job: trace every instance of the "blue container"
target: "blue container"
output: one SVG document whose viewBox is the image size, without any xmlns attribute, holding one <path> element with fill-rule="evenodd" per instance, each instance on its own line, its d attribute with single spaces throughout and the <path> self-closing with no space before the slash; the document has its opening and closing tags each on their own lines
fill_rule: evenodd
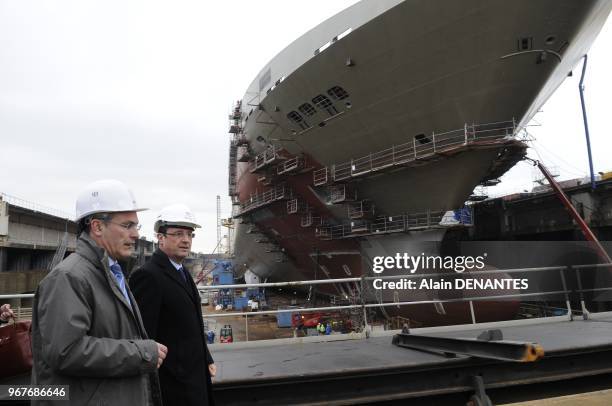
<svg viewBox="0 0 612 406">
<path fill-rule="evenodd" d="M 277 320 L 277 326 L 280 328 L 284 328 L 293 326 L 292 325 L 292 313 L 294 312 L 288 311 L 286 312 L 278 313 L 276 314 Z"/>
<path fill-rule="evenodd" d="M 220 274 L 227 273 L 233 273 L 231 265 L 232 264 L 228 261 L 219 260 L 215 260 L 213 261 L 214 267 L 212 271 L 211 271 L 213 278 L 218 278 Z"/>
<path fill-rule="evenodd" d="M 212 282 L 216 285 L 226 285 L 233 284 L 234 280 L 232 272 L 219 272 L 218 274 L 214 276 L 214 281 Z"/>
<path fill-rule="evenodd" d="M 250 300 L 246 297 L 235 297 L 234 300 L 234 309 L 238 310 L 242 310 L 248 307 L 248 300 Z"/>
</svg>

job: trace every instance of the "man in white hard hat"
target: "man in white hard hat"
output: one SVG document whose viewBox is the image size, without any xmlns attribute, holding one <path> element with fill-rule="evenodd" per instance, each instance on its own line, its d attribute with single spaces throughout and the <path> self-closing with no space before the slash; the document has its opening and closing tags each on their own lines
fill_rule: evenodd
<svg viewBox="0 0 612 406">
<path fill-rule="evenodd" d="M 122 182 L 114 180 L 100 180 L 89 185 L 79 193 L 76 204 L 76 219 L 79 229 L 76 251 L 61 262 L 40 282 L 35 295 L 32 318 L 33 385 L 69 385 L 69 401 L 33 400 L 32 405 L 65 405 L 106 404 L 132 406 L 162 404 L 157 371 L 166 357 L 167 347 L 147 337 L 137 304 L 128 287 L 120 262 L 130 258 L 139 235 L 138 212 L 144 209 L 137 205 L 131 190 Z"/>
<path fill-rule="evenodd" d="M 201 300 L 193 279 L 183 265 L 183 261 L 190 253 L 195 229 L 199 227 L 191 210 L 185 204 L 174 204 L 161 210 L 154 227 L 159 243 L 159 248 L 145 265 L 130 276 L 130 286 L 141 309 L 144 323 L 149 335 L 168 347 L 168 357 L 159 371 L 163 402 L 165 406 L 213 405 L 211 377 L 215 375 L 216 369 L 207 347 L 202 317 Z"/>
</svg>

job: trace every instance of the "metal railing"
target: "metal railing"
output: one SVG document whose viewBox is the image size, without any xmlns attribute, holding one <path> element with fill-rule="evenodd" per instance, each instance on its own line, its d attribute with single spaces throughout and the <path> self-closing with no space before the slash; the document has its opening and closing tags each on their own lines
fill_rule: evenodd
<svg viewBox="0 0 612 406">
<path fill-rule="evenodd" d="M 0 294 L 0 301 L 2 301 L 6 299 L 16 299 L 29 298 L 33 298 L 34 296 L 34 294 Z"/>
<path fill-rule="evenodd" d="M 300 222 L 300 226 L 304 228 L 309 227 L 313 225 L 313 215 L 310 211 L 302 216 Z"/>
<path fill-rule="evenodd" d="M 249 200 L 245 203 L 241 205 L 241 209 L 240 214 L 243 214 L 247 212 L 255 209 L 272 203 L 280 200 L 287 199 L 292 197 L 291 189 L 284 184 L 280 184 L 271 189 L 268 190 L 261 194 L 256 194 L 251 196 Z"/>
<path fill-rule="evenodd" d="M 365 200 L 361 200 L 363 201 L 353 202 L 349 203 L 347 209 L 349 219 L 360 219 L 365 217 L 374 216 L 374 207 L 371 201 Z"/>
<path fill-rule="evenodd" d="M 463 215 L 458 219 L 444 210 L 439 211 L 429 211 L 417 213 L 403 214 L 391 216 L 378 217 L 372 220 L 361 220 L 356 217 L 349 224 L 334 225 L 319 227 L 315 230 L 315 235 L 320 238 L 326 240 L 360 237 L 367 235 L 376 235 L 419 230 L 437 227 L 444 227 L 449 225 L 471 225 L 471 216 Z M 455 220 L 452 224 L 449 220 Z"/>
<path fill-rule="evenodd" d="M 304 159 L 300 156 L 295 156 L 284 161 L 279 164 L 277 168 L 277 174 L 279 175 L 287 173 L 294 172 L 302 168 L 304 164 Z"/>
<path fill-rule="evenodd" d="M 327 184 L 328 180 L 329 170 L 327 167 L 323 167 L 313 172 L 313 178 L 314 184 L 315 186 L 319 186 Z"/>
<path fill-rule="evenodd" d="M 71 221 L 74 221 L 74 217 L 66 212 L 45 206 L 16 197 L 5 193 L 0 192 L 0 200 L 5 201 L 11 205 L 12 205 L 27 209 L 37 212 L 43 213 Z"/>
<path fill-rule="evenodd" d="M 587 320 L 590 313 L 587 308 L 584 293 L 591 292 L 603 292 L 612 291 L 612 287 L 583 289 L 581 271 L 592 271 L 603 268 L 608 270 L 612 269 L 612 264 L 600 264 L 569 266 L 560 266 L 510 269 L 482 270 L 468 274 L 473 277 L 502 274 L 508 276 L 514 274 L 547 273 L 557 272 L 563 289 L 530 293 L 517 293 L 467 297 L 463 298 L 404 301 L 400 302 L 397 295 L 393 301 L 370 303 L 362 296 L 366 290 L 366 283 L 377 280 L 420 279 L 444 276 L 461 278 L 467 275 L 462 273 L 439 273 L 377 276 L 367 276 L 318 280 L 230 285 L 202 286 L 198 287 L 200 291 L 224 289 L 234 289 L 309 286 L 331 284 L 338 284 L 351 283 L 356 284 L 362 294 L 360 304 L 338 305 L 307 308 L 300 308 L 269 310 L 264 310 L 253 312 L 234 312 L 205 314 L 203 319 L 241 316 L 245 316 L 246 336 L 248 342 L 248 318 L 260 315 L 269 315 L 285 313 L 306 313 L 358 309 L 363 310 L 363 328 L 368 329 L 368 321 L 366 309 L 375 308 L 410 306 L 418 305 L 454 303 L 468 303 L 469 317 L 472 324 L 478 324 L 473 302 L 486 301 L 495 301 L 511 299 L 526 299 L 556 296 L 562 297 L 561 301 L 565 301 L 566 318 L 571 321 L 576 314 Z M 578 289 L 569 289 L 565 273 L 574 271 Z M 580 302 L 580 309 L 572 309 L 572 300 Z"/>
<path fill-rule="evenodd" d="M 347 185 L 338 185 L 330 187 L 329 199 L 332 204 L 336 204 L 341 203 L 348 201 L 352 201 L 356 200 L 356 192 L 351 188 Z"/>
<path fill-rule="evenodd" d="M 264 167 L 277 161 L 278 160 L 283 158 L 279 153 L 281 147 L 274 146 L 270 146 L 260 153 L 256 155 L 251 165 L 250 171 L 255 172 L 260 169 L 264 168 Z"/>
<path fill-rule="evenodd" d="M 44 231 L 41 231 L 41 236 L 36 238 L 34 237 L 21 238 L 9 235 L 8 241 L 13 244 L 18 244 L 31 245 L 43 247 L 59 247 L 62 243 L 62 234 L 57 234 L 54 239 L 53 236 L 43 235 Z M 75 235 L 71 235 L 66 243 L 67 248 L 74 250 L 76 247 L 76 241 L 77 239 Z"/>
<path fill-rule="evenodd" d="M 314 226 L 321 226 L 325 224 L 325 222 L 324 218 L 311 212 L 309 212 L 302 216 L 301 221 L 301 227 L 305 227 L 303 228 Z"/>
<path fill-rule="evenodd" d="M 288 200 L 287 203 L 287 213 L 290 214 L 294 214 L 301 213 L 299 214 L 307 213 L 309 209 L 309 205 L 305 202 L 295 198 L 294 199 Z"/>
<path fill-rule="evenodd" d="M 349 161 L 332 165 L 331 168 L 324 167 L 313 172 L 313 180 L 315 187 L 327 184 L 330 180 L 334 182 L 343 181 L 369 173 L 382 170 L 390 167 L 408 164 L 417 160 L 428 158 L 453 149 L 514 136 L 516 132 L 516 124 L 513 120 L 483 124 L 465 124 L 463 128 L 441 133 L 433 133 L 429 136 L 423 135 L 419 138 L 415 137 L 411 142 L 393 146 L 385 150 L 374 152 L 362 157 L 352 159 Z"/>
<path fill-rule="evenodd" d="M 366 309 L 375 308 L 395 307 L 445 303 L 468 303 L 471 324 L 477 324 L 473 303 L 481 301 L 495 301 L 509 299 L 526 299 L 556 296 L 563 298 L 554 300 L 560 302 L 565 301 L 566 317 L 572 321 L 575 315 L 579 315 L 584 319 L 588 319 L 591 313 L 587 308 L 585 297 L 585 293 L 593 293 L 612 292 L 612 287 L 602 287 L 584 288 L 582 273 L 602 270 L 611 271 L 612 263 L 608 264 L 598 264 L 488 270 L 481 270 L 469 274 L 457 273 L 437 273 L 379 276 L 367 276 L 318 280 L 310 280 L 283 282 L 244 284 L 220 285 L 198 286 L 199 291 L 235 289 L 258 288 L 310 286 L 332 284 L 354 284 L 361 295 L 359 304 L 338 305 L 307 308 L 264 310 L 253 312 L 235 312 L 204 314 L 203 319 L 245 316 L 246 332 L 246 338 L 248 342 L 248 317 L 271 314 L 316 312 L 338 310 L 362 309 L 363 315 L 363 328 L 368 329 L 368 318 Z M 515 274 L 532 274 L 534 273 L 558 273 L 561 289 L 529 293 L 515 293 L 465 297 L 450 299 L 440 299 L 405 301 L 400 302 L 397 296 L 394 301 L 383 302 L 379 300 L 373 304 L 365 297 L 368 293 L 367 283 L 377 280 L 385 281 L 403 279 L 411 280 L 415 279 L 436 278 L 440 276 L 462 278 L 468 276 L 477 277 L 501 275 L 508 276 Z M 5 294 L 0 296 L 0 302 L 6 299 L 27 298 L 33 298 L 35 294 Z M 566 272 L 573 272 L 578 289 L 569 287 Z M 579 303 L 581 309 L 573 309 L 572 300 Z M 553 280 L 546 277 L 547 281 Z M 27 314 L 26 308 L 23 315 Z"/>
</svg>

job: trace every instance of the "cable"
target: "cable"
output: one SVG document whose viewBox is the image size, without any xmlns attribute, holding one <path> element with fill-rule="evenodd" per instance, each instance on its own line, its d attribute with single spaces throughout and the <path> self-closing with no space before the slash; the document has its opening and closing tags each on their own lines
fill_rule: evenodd
<svg viewBox="0 0 612 406">
<path fill-rule="evenodd" d="M 546 153 L 551 155 L 568 166 L 572 168 L 578 172 L 573 172 L 566 169 L 566 171 L 572 173 L 577 174 L 582 176 L 586 176 L 584 172 L 584 171 L 565 160 L 561 157 L 557 155 L 547 148 L 543 146 L 544 145 L 540 143 L 535 140 L 532 142 L 535 144 L 537 143 L 539 148 L 545 151 Z M 538 153 L 538 156 L 540 156 L 536 146 L 535 145 L 531 147 Z"/>
</svg>

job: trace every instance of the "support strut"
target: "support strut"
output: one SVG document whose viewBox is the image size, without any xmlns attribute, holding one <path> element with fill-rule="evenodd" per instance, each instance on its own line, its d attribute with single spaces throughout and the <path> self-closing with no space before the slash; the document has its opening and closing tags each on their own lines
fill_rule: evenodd
<svg viewBox="0 0 612 406">
<path fill-rule="evenodd" d="M 580 228 L 585 237 L 586 240 L 592 242 L 595 246 L 601 259 L 606 263 L 612 263 L 612 260 L 590 228 L 579 214 L 567 196 L 545 166 L 541 162 L 526 157 L 525 160 L 530 162 L 538 167 L 548 181 L 551 187 Z"/>
</svg>

